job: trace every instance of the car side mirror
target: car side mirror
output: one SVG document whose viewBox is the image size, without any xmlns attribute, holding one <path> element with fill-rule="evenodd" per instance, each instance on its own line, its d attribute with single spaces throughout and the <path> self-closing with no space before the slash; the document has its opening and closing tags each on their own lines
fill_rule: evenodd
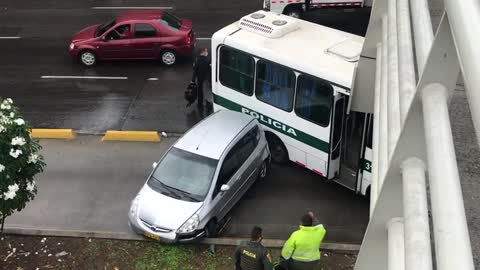
<svg viewBox="0 0 480 270">
<path fill-rule="evenodd" d="M 223 184 L 220 189 L 221 192 L 224 192 L 229 190 L 230 188 L 230 186 L 226 184 Z"/>
<path fill-rule="evenodd" d="M 159 164 L 157 162 L 153 162 L 152 166 L 154 170 L 157 166 Z"/>
</svg>

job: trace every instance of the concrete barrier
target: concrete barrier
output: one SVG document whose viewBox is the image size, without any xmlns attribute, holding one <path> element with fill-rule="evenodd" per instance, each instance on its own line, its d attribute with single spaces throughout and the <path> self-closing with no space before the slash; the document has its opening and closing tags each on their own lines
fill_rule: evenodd
<svg viewBox="0 0 480 270">
<path fill-rule="evenodd" d="M 107 131 L 102 139 L 102 141 L 131 141 L 152 142 L 160 142 L 160 137 L 157 131 L 114 131 L 110 130 L 108 131 Z"/>
<path fill-rule="evenodd" d="M 74 131 L 71 129 L 32 129 L 32 133 L 31 134 L 33 138 L 46 139 L 75 139 L 76 136 Z"/>
</svg>

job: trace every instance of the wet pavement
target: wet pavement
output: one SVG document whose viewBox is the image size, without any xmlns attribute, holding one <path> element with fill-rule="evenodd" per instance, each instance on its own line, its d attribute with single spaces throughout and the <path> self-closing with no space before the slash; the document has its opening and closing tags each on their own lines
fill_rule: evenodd
<svg viewBox="0 0 480 270">
<path fill-rule="evenodd" d="M 101 136 L 83 135 L 72 141 L 50 140 L 42 140 L 43 152 L 47 165 L 45 172 L 37 177 L 38 195 L 26 208 L 7 219 L 6 229 L 18 228 L 51 231 L 72 231 L 122 233 L 133 234 L 127 224 L 127 215 L 130 203 L 145 182 L 154 161 L 158 160 L 177 138 L 165 138 L 159 143 L 121 142 L 101 142 Z M 273 166 L 269 177 L 265 180 L 254 184 L 229 214 L 231 218 L 220 237 L 249 237 L 252 226 L 257 225 L 263 226 L 265 239 L 286 239 L 298 226 L 299 218 L 307 209 L 315 212 L 319 221 L 323 223 L 328 231 L 325 242 L 360 243 L 368 222 L 368 203 L 363 197 L 355 196 L 344 188 L 330 182 L 326 182 L 310 171 L 293 165 L 283 167 Z M 164 207 L 159 205 L 159 212 Z"/>
<path fill-rule="evenodd" d="M 127 62 L 110 62 L 100 63 L 92 68 L 84 68 L 72 61 L 67 52 L 71 36 L 85 26 L 103 22 L 122 12 L 122 10 L 98 9 L 93 8 L 129 6 L 153 6 L 170 7 L 177 16 L 192 19 L 197 38 L 209 38 L 215 31 L 249 13 L 261 8 L 261 1 L 256 0 L 240 1 L 175 1 L 167 0 L 155 1 L 151 0 L 137 1 L 130 0 L 96 1 L 22 1 L 0 0 L 0 36 L 20 36 L 22 39 L 0 40 L 0 52 L 2 59 L 0 66 L 0 96 L 13 98 L 20 107 L 26 119 L 36 128 L 72 128 L 82 133 L 97 134 L 109 129 L 122 130 L 155 130 L 178 133 L 184 132 L 203 117 L 193 109 L 186 109 L 183 93 L 192 76 L 191 59 L 183 59 L 176 66 L 168 68 L 155 61 Z M 335 12 L 316 11 L 306 15 L 308 20 L 335 26 L 356 33 L 362 33 L 368 21 L 368 10 L 344 13 L 339 10 Z M 41 79 L 41 76 L 95 76 L 128 77 L 124 80 L 46 79 Z M 210 47 L 210 40 L 197 40 L 197 48 Z M 353 24 L 348 18 L 353 16 L 358 23 Z M 157 78 L 157 81 L 149 81 L 148 78 Z"/>
</svg>

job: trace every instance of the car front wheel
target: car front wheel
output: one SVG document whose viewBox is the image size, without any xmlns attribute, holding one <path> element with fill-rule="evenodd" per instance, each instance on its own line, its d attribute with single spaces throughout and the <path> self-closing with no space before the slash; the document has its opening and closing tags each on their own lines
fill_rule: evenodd
<svg viewBox="0 0 480 270">
<path fill-rule="evenodd" d="M 176 55 L 174 51 L 168 50 L 163 52 L 162 52 L 161 56 L 161 60 L 163 64 L 164 64 L 167 66 L 171 66 L 175 64 L 176 60 Z"/>
<path fill-rule="evenodd" d="M 96 63 L 96 57 L 94 53 L 90 51 L 82 51 L 80 54 L 79 59 L 80 57 L 80 63 L 81 61 L 82 65 L 89 67 L 94 66 Z"/>
</svg>

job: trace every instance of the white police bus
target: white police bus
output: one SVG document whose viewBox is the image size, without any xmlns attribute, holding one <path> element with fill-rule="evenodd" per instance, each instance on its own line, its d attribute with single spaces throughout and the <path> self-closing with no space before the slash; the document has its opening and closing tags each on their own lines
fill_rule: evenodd
<svg viewBox="0 0 480 270">
<path fill-rule="evenodd" d="M 265 11 L 259 11 L 244 17 L 240 20 L 216 32 L 212 37 L 212 86 L 215 110 L 228 109 L 242 112 L 254 116 L 263 124 L 274 162 L 281 163 L 290 160 L 328 179 L 332 179 L 362 195 L 368 193 L 370 183 L 369 172 L 370 158 L 365 150 L 368 134 L 371 124 L 371 115 L 349 111 L 349 99 L 356 66 L 364 38 L 290 17 Z M 366 154 L 368 161 L 363 161 Z"/>
</svg>

